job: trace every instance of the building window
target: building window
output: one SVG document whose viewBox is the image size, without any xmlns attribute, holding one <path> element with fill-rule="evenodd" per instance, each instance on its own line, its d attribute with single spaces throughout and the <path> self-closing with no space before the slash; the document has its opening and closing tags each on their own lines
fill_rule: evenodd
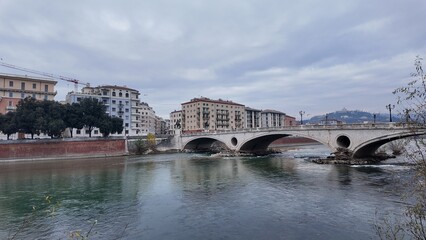
<svg viewBox="0 0 426 240">
<path fill-rule="evenodd" d="M 44 100 L 48 100 L 48 95 L 44 95 Z"/>
<path fill-rule="evenodd" d="M 25 98 L 25 93 L 21 93 L 21 97 L 22 99 Z"/>
<path fill-rule="evenodd" d="M 48 85 L 45 85 L 45 92 L 48 92 Z"/>
<path fill-rule="evenodd" d="M 119 92 L 119 97 L 122 97 L 122 92 Z"/>
<path fill-rule="evenodd" d="M 112 104 L 116 104 L 116 100 L 112 100 Z"/>
<path fill-rule="evenodd" d="M 89 134 L 91 132 L 89 130 L 85 130 L 85 134 Z"/>
<path fill-rule="evenodd" d="M 98 130 L 94 130 L 94 134 L 98 134 L 100 132 Z"/>
<path fill-rule="evenodd" d="M 103 91 L 103 94 L 104 96 L 108 94 L 108 92 L 107 91 Z"/>
<path fill-rule="evenodd" d="M 80 96 L 79 98 L 78 96 L 76 100 L 78 101 L 76 102 L 78 102 L 82 101 L 81 100 Z"/>
<path fill-rule="evenodd" d="M 125 95 L 127 99 L 129 97 L 129 93 L 127 93 Z"/>
<path fill-rule="evenodd" d="M 21 85 L 21 90 L 25 90 L 25 82 L 22 82 Z"/>
<path fill-rule="evenodd" d="M 9 81 L 9 87 L 13 87 L 13 81 Z"/>
<path fill-rule="evenodd" d="M 36 84 L 34 82 L 32 85 L 33 90 L 34 89 L 36 89 Z"/>
<path fill-rule="evenodd" d="M 116 91 L 112 92 L 112 96 L 116 96 L 116 92 L 114 92 Z"/>
<path fill-rule="evenodd" d="M 112 112 L 115 112 L 116 110 L 116 108 L 112 108 Z"/>
<path fill-rule="evenodd" d="M 9 97 L 13 98 L 11 97 L 13 97 L 13 93 L 11 92 L 9 92 Z"/>
<path fill-rule="evenodd" d="M 80 135 L 81 134 L 81 130 L 79 129 L 77 129 L 76 134 Z"/>
<path fill-rule="evenodd" d="M 11 101 L 9 101 L 8 104 L 9 107 L 12 107 L 13 106 L 13 102 Z"/>
<path fill-rule="evenodd" d="M 128 110 L 126 107 L 125 112 L 129 112 L 129 108 Z"/>
<path fill-rule="evenodd" d="M 125 123 L 125 127 L 129 127 L 129 124 L 127 123 Z"/>
</svg>

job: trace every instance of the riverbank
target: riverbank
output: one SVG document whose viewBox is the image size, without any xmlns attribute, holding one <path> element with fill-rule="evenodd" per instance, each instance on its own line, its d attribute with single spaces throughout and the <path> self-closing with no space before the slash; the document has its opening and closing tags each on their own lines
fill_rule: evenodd
<svg viewBox="0 0 426 240">
<path fill-rule="evenodd" d="M 128 155 L 126 139 L 122 138 L 86 138 L 82 139 L 76 138 L 66 138 L 62 139 L 47 139 L 0 141 L 0 162 L 30 161 L 43 160 L 49 160 L 87 158 L 109 157 L 122 156 Z"/>
</svg>

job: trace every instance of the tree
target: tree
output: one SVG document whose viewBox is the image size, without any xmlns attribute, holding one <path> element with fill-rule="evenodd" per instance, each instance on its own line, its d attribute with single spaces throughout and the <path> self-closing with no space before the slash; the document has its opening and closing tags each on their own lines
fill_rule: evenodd
<svg viewBox="0 0 426 240">
<path fill-rule="evenodd" d="M 112 122 L 110 118 L 111 117 L 107 117 L 103 119 L 99 122 L 98 128 L 99 126 L 99 131 L 102 133 L 103 137 L 107 137 L 111 134 L 112 130 Z"/>
<path fill-rule="evenodd" d="M 123 124 L 123 119 L 122 119 L 118 117 L 113 116 L 111 119 L 112 125 L 112 129 L 111 133 L 113 134 L 117 133 L 118 134 L 122 133 L 124 129 Z"/>
<path fill-rule="evenodd" d="M 123 121 L 121 118 L 115 117 L 105 116 L 100 122 L 99 129 L 103 136 L 103 137 L 107 137 L 111 134 L 120 133 L 123 131 Z"/>
<path fill-rule="evenodd" d="M 426 144 L 424 136 L 415 139 L 411 139 L 412 143 L 406 145 L 406 157 L 416 163 L 415 168 L 416 173 L 407 185 L 408 192 L 404 199 L 407 204 L 405 211 L 406 218 L 400 220 L 397 216 L 393 219 L 385 219 L 383 223 L 375 226 L 378 234 L 381 239 L 404 239 L 406 235 L 411 239 L 426 239 L 426 153 Z M 414 63 L 416 71 L 411 74 L 412 79 L 404 86 L 396 89 L 393 93 L 398 96 L 398 105 L 402 107 L 401 112 L 406 115 L 405 119 L 415 129 L 419 124 L 424 127 L 426 122 L 426 76 L 422 68 L 422 58 L 417 56 Z"/>
<path fill-rule="evenodd" d="M 150 149 L 154 151 L 156 151 L 156 138 L 154 134 L 150 133 L 148 133 L 147 138 L 147 144 L 149 148 Z"/>
<path fill-rule="evenodd" d="M 10 138 L 10 135 L 15 133 L 19 130 L 18 129 L 15 118 L 16 113 L 14 112 L 9 112 L 4 115 L 1 115 L 0 113 L 0 131 L 7 135 L 7 140 L 11 139 Z"/>
<path fill-rule="evenodd" d="M 62 134 L 66 127 L 66 125 L 63 119 L 65 119 L 65 106 L 58 102 L 45 100 L 40 102 L 36 112 L 37 120 L 37 124 L 40 131 L 45 134 L 53 138 L 59 138 Z"/>
<path fill-rule="evenodd" d="M 100 103 L 97 99 L 93 98 L 85 98 L 80 101 L 81 110 L 82 114 L 82 122 L 84 126 L 88 128 L 89 132 L 89 137 L 91 137 L 91 133 L 94 127 L 99 127 L 101 123 L 101 122 L 107 115 L 105 111 L 105 107 L 101 101 Z"/>
<path fill-rule="evenodd" d="M 78 103 L 73 103 L 71 104 L 66 104 L 65 107 L 65 116 L 64 121 L 67 127 L 70 128 L 71 137 L 73 137 L 73 130 L 74 128 L 78 129 L 82 129 L 84 126 L 84 124 L 82 120 L 83 116 L 83 111 L 82 113 L 81 105 Z"/>
<path fill-rule="evenodd" d="M 34 138 L 34 134 L 38 134 L 40 133 L 39 128 L 39 126 L 43 124 L 41 119 L 40 118 L 37 114 L 36 110 L 39 105 L 37 101 L 33 98 L 32 97 L 28 97 L 24 99 L 23 99 L 18 103 L 15 117 L 17 125 L 19 132 L 30 134 L 32 139 Z"/>
</svg>

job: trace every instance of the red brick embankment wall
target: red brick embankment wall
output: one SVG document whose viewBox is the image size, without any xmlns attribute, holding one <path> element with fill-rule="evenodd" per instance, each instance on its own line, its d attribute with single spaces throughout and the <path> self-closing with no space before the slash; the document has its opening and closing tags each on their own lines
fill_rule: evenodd
<svg viewBox="0 0 426 240">
<path fill-rule="evenodd" d="M 61 158 L 93 157 L 118 156 L 127 155 L 126 143 L 125 139 L 61 139 L 59 140 L 24 140 L 4 141 L 0 141 L 0 161 L 15 160 L 33 160 L 38 159 Z"/>
</svg>

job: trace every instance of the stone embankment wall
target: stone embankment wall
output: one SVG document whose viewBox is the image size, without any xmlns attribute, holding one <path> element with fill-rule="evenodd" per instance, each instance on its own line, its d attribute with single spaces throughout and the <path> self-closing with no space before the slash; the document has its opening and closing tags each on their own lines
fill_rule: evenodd
<svg viewBox="0 0 426 240">
<path fill-rule="evenodd" d="M 119 156 L 127 155 L 128 153 L 125 138 L 108 138 L 104 139 L 98 138 L 86 138 L 84 139 L 67 139 L 27 140 L 0 141 L 0 161 L 32 160 L 43 159 L 55 159 L 96 157 Z"/>
</svg>

